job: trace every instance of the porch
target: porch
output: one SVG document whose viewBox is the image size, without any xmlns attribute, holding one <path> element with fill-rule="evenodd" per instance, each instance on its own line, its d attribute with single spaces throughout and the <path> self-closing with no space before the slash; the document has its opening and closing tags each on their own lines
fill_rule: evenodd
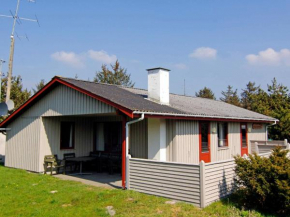
<svg viewBox="0 0 290 217">
<path fill-rule="evenodd" d="M 51 155 L 56 157 L 60 164 L 66 164 L 66 167 L 59 170 L 61 174 L 65 168 L 66 175 L 57 175 L 61 178 L 79 181 L 89 184 L 100 186 L 113 187 L 119 188 L 121 186 L 125 187 L 125 159 L 124 155 L 125 145 L 125 123 L 130 119 L 121 115 L 111 114 L 104 114 L 100 115 L 84 115 L 64 116 L 42 117 L 41 125 L 43 134 L 41 139 L 40 162 L 40 172 L 45 171 L 45 165 L 44 161 L 45 157 Z M 132 156 L 140 158 L 147 158 L 147 130 L 146 121 L 138 123 L 130 128 L 130 134 L 129 151 Z M 80 175 L 76 173 L 93 173 L 89 175 Z M 122 185 L 119 184 L 123 177 Z"/>
</svg>

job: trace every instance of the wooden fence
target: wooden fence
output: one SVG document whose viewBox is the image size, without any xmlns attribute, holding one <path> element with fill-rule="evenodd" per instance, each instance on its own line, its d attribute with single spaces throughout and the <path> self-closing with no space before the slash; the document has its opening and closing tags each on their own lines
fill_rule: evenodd
<svg viewBox="0 0 290 217">
<path fill-rule="evenodd" d="M 286 139 L 282 141 L 260 141 L 252 140 L 250 141 L 250 145 L 251 153 L 263 154 L 264 153 L 271 152 L 271 150 L 278 146 L 279 146 L 283 149 L 289 149 L 289 145 L 287 139 Z"/>
<path fill-rule="evenodd" d="M 196 165 L 179 163 L 165 162 L 141 159 L 135 159 L 131 158 L 129 162 L 129 183 L 128 188 L 139 192 L 161 196 L 173 199 L 178 200 L 184 201 L 192 203 L 197 206 L 200 206 L 200 166 Z"/>
<path fill-rule="evenodd" d="M 171 162 L 162 162 L 153 160 L 129 158 L 129 178 L 128 189 L 134 190 L 140 192 L 164 197 L 191 203 L 202 208 L 232 193 L 235 189 L 235 171 L 234 173 L 235 164 L 234 159 L 205 164 L 203 161 L 198 164 L 190 164 Z M 268 157 L 271 152 L 259 154 L 259 156 Z M 290 152 L 287 156 L 290 157 Z"/>
</svg>

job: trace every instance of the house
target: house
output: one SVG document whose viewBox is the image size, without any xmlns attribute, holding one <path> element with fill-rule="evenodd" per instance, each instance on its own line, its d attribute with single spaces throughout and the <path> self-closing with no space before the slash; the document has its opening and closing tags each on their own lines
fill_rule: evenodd
<svg viewBox="0 0 290 217">
<path fill-rule="evenodd" d="M 6 149 L 5 166 L 23 169 L 40 173 L 44 171 L 43 161 L 45 155 L 57 154 L 61 160 L 63 154 L 73 152 L 78 156 L 88 156 L 91 151 L 118 152 L 122 153 L 122 182 L 125 189 L 126 180 L 129 189 L 129 162 L 132 158 L 132 166 L 137 165 L 141 168 L 143 163 L 134 159 L 140 159 L 147 160 L 152 165 L 159 161 L 165 165 L 199 165 L 201 161 L 208 163 L 220 162 L 231 159 L 235 155 L 246 155 L 251 152 L 250 141 L 267 141 L 267 126 L 276 123 L 276 119 L 219 101 L 208 99 L 173 94 L 169 94 L 169 78 L 170 70 L 163 68 L 148 69 L 148 90 L 137 89 L 60 77 L 56 76 L 44 87 L 0 124 L 0 128 L 6 132 Z"/>
</svg>

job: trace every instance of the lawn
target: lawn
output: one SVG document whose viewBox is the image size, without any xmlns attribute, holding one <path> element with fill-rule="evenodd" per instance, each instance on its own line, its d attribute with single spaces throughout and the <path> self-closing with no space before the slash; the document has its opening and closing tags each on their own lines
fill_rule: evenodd
<svg viewBox="0 0 290 217">
<path fill-rule="evenodd" d="M 232 216 L 265 216 L 255 211 L 244 211 L 239 209 L 232 205 L 231 201 L 225 200 L 221 202 L 217 202 L 202 210 L 192 205 L 180 202 L 175 204 L 167 204 L 166 201 L 170 201 L 169 199 L 147 195 L 131 191 L 118 190 L 118 189 L 113 190 L 89 186 L 73 181 L 64 181 L 57 178 L 46 175 L 30 173 L 24 170 L 12 169 L 0 166 L 0 216 L 94 216 L 110 216 L 106 208 L 110 205 L 115 212 L 115 216 Z"/>
</svg>

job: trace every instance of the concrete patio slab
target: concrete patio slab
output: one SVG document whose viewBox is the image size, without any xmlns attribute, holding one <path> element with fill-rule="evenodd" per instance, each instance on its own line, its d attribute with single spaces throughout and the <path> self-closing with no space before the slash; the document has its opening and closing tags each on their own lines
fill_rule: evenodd
<svg viewBox="0 0 290 217">
<path fill-rule="evenodd" d="M 59 174 L 54 176 L 63 180 L 68 180 L 81 182 L 81 183 L 93 186 L 99 187 L 103 187 L 112 189 L 117 188 L 119 189 L 122 188 L 121 174 L 116 174 L 110 175 L 107 173 L 93 173 L 90 175 L 73 175 L 67 174 L 68 175 Z"/>
</svg>

